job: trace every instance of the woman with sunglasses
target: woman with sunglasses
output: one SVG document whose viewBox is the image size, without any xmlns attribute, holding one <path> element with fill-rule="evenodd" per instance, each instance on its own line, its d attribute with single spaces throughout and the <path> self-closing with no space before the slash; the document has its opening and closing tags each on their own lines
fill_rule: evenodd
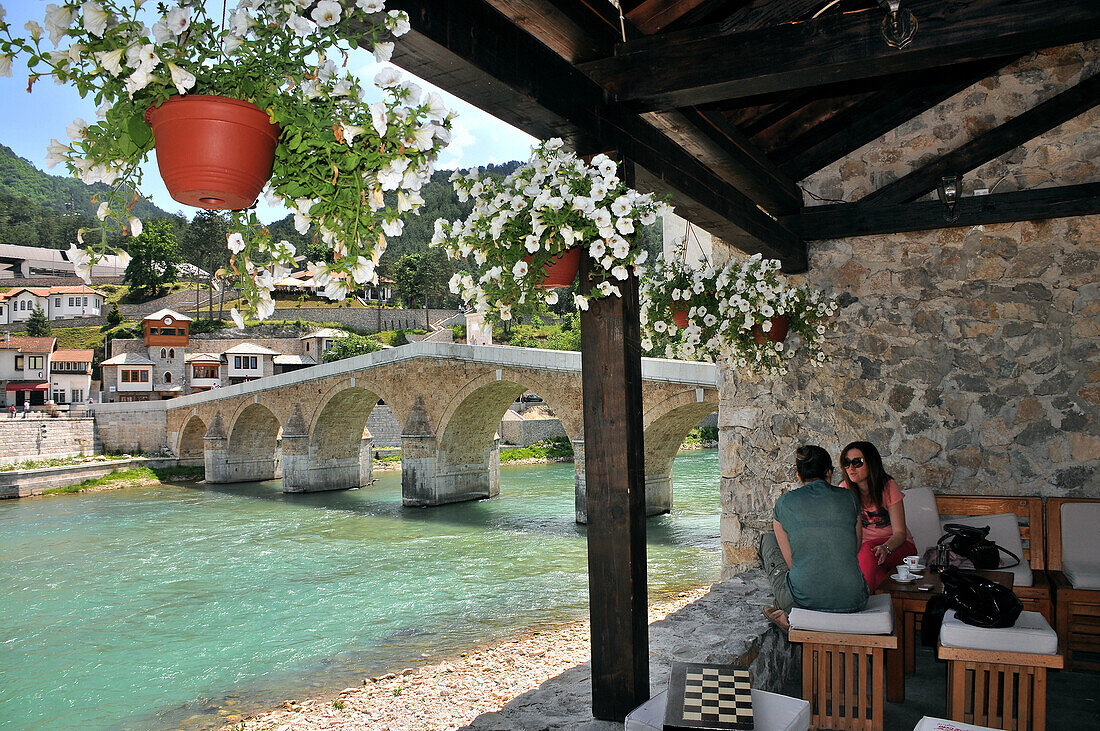
<svg viewBox="0 0 1100 731">
<path fill-rule="evenodd" d="M 858 441 L 847 445 L 841 453 L 840 463 L 846 477 L 840 484 L 858 494 L 861 510 L 862 542 L 858 554 L 859 565 L 872 594 L 891 571 L 903 561 L 904 557 L 915 554 L 916 549 L 906 525 L 902 493 L 896 481 L 884 470 L 878 450 L 870 442 Z"/>
</svg>

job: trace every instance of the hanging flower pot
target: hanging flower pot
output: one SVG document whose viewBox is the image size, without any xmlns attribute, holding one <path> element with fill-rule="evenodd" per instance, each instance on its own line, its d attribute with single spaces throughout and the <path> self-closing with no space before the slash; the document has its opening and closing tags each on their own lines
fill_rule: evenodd
<svg viewBox="0 0 1100 731">
<path fill-rule="evenodd" d="M 535 286 L 540 289 L 551 289 L 568 287 L 572 285 L 576 278 L 579 269 L 581 254 L 581 247 L 572 247 L 549 261 L 544 267 L 542 281 Z M 529 255 L 525 260 L 530 262 L 531 258 Z"/>
<path fill-rule="evenodd" d="M 686 310 L 674 310 L 672 317 L 673 321 L 677 327 L 682 330 L 688 326 L 688 315 Z"/>
<path fill-rule="evenodd" d="M 279 126 L 270 122 L 267 113 L 251 103 L 225 97 L 202 95 L 174 96 L 159 106 L 150 106 L 144 114 L 153 131 L 159 171 L 172 198 L 182 203 L 204 209 L 237 210 L 250 207 L 262 191 L 271 174 L 275 149 L 280 131 Z"/>
<path fill-rule="evenodd" d="M 789 326 L 789 320 L 787 316 L 778 315 L 770 318 L 771 328 L 766 332 L 758 325 L 754 325 L 751 331 L 757 343 L 763 346 L 767 341 L 778 342 L 783 342 L 787 337 Z"/>
</svg>

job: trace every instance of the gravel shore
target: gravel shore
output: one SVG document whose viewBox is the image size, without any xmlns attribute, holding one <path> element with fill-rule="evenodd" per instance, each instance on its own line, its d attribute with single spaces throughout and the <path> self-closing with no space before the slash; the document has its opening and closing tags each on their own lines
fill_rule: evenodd
<svg viewBox="0 0 1100 731">
<path fill-rule="evenodd" d="M 590 661 L 590 626 L 587 619 L 549 628 L 466 653 L 446 661 L 363 680 L 362 686 L 302 701 L 286 701 L 281 709 L 245 717 L 230 716 L 225 731 L 315 731 L 376 729 L 382 731 L 450 731 L 465 728 L 497 728 L 491 718 L 508 703 L 570 669 Z M 706 595 L 711 587 L 703 587 L 654 602 L 649 609 L 649 623 L 657 621 Z M 622 725 L 589 720 L 583 727 L 589 729 L 621 729 Z M 483 716 L 484 724 L 474 721 Z M 560 728 L 547 724 L 542 728 Z"/>
</svg>

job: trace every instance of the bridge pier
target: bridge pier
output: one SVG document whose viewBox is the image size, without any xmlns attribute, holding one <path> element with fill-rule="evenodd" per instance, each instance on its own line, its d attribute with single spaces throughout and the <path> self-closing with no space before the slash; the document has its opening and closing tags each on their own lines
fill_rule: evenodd
<svg viewBox="0 0 1100 731">
<path fill-rule="evenodd" d="M 490 448 L 480 455 L 480 459 L 460 463 L 452 462 L 447 453 L 439 449 L 434 435 L 407 435 L 402 435 L 402 505 L 422 507 L 497 497 L 500 492 L 500 439 L 496 436 Z"/>
<path fill-rule="evenodd" d="M 372 457 L 373 439 L 365 433 L 356 454 L 335 458 L 319 458 L 310 454 L 310 437 L 306 434 L 288 434 L 284 432 L 282 439 L 283 492 L 288 493 L 316 492 L 347 489 L 369 485 L 372 477 Z"/>
<path fill-rule="evenodd" d="M 282 475 L 281 462 L 277 451 L 275 457 L 233 457 L 228 450 L 228 438 L 205 436 L 204 444 L 205 481 L 212 483 L 252 482 L 279 479 Z"/>
<path fill-rule="evenodd" d="M 671 512 L 673 496 L 672 490 L 671 464 L 666 474 L 655 475 L 645 474 L 645 492 L 646 516 L 650 517 Z M 575 514 L 577 523 L 583 525 L 587 523 L 586 490 L 584 440 L 573 440 L 575 475 Z"/>
</svg>

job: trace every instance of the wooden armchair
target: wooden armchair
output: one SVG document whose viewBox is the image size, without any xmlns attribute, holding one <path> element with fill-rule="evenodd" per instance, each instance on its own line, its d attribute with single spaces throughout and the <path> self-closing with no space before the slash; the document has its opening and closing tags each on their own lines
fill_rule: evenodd
<svg viewBox="0 0 1100 731">
<path fill-rule="evenodd" d="M 1100 504 L 1100 499 L 1078 498 L 1048 498 L 1046 506 L 1047 555 L 1047 567 L 1055 593 L 1055 627 L 1069 669 L 1100 670 L 1100 589 L 1075 589 L 1063 571 L 1063 506 L 1075 504 Z M 1093 560 L 1100 561 L 1100 556 L 1094 556 Z M 1091 530 L 1096 531 L 1097 527 L 1093 525 Z"/>
<path fill-rule="evenodd" d="M 1046 574 L 1043 502 L 1042 497 L 967 496 L 951 495 L 936 495 L 937 512 L 947 522 L 953 517 L 970 517 L 996 515 L 1009 513 L 1016 514 L 1023 551 L 1020 562 L 1029 564 L 1032 574 L 1032 586 L 1015 585 L 1012 590 L 1020 599 L 1026 611 L 1039 611 L 1048 622 L 1054 624 L 1054 616 L 1051 584 Z"/>
</svg>

